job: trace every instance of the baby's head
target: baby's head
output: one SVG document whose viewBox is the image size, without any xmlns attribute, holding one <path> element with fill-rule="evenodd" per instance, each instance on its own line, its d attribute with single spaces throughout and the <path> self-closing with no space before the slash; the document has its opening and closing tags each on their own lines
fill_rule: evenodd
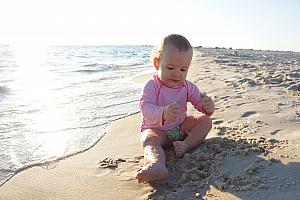
<svg viewBox="0 0 300 200">
<path fill-rule="evenodd" d="M 185 81 L 190 64 L 192 59 L 193 53 L 192 47 L 188 40 L 183 36 L 176 34 L 172 34 L 163 38 L 160 46 L 153 49 L 152 54 L 152 58 L 154 66 L 158 70 L 158 74 L 163 83 L 169 87 L 176 87 L 180 85 Z"/>
<path fill-rule="evenodd" d="M 156 58 L 155 57 L 159 59 L 162 57 L 163 51 L 167 48 L 165 47 L 171 46 L 175 47 L 177 50 L 181 51 L 185 51 L 192 50 L 192 47 L 188 40 L 183 36 L 178 34 L 172 34 L 165 36 L 161 41 L 160 45 L 157 46 L 152 49 L 152 59 Z"/>
</svg>

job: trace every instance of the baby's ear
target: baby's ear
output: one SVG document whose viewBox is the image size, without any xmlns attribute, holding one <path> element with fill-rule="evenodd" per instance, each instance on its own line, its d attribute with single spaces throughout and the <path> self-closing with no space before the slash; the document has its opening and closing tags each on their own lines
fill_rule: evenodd
<svg viewBox="0 0 300 200">
<path fill-rule="evenodd" d="M 156 70 L 160 69 L 159 68 L 159 58 L 155 57 L 153 59 L 153 63 Z"/>
</svg>

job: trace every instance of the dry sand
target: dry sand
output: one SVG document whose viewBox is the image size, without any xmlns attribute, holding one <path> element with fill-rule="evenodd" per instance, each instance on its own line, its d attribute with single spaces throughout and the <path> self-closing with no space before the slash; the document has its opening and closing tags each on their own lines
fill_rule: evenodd
<svg viewBox="0 0 300 200">
<path fill-rule="evenodd" d="M 107 133 L 99 143 L 86 152 L 55 162 L 33 167 L 18 174 L 0 188 L 0 200 L 13 199 L 184 199 L 300 199 L 300 102 L 299 97 L 300 55 L 289 52 L 254 51 L 248 50 L 196 49 L 193 62 L 189 74 L 189 79 L 198 85 L 200 89 L 204 91 L 215 99 L 217 109 L 213 117 L 214 127 L 205 142 L 199 147 L 185 154 L 183 158 L 179 159 L 174 156 L 172 147 L 167 148 L 167 166 L 170 172 L 168 179 L 150 184 L 138 184 L 134 179 L 135 172 L 143 165 L 142 149 L 139 143 L 139 135 L 140 113 L 136 114 L 117 121 L 108 127 Z M 134 81 L 141 82 L 152 75 L 144 75 Z M 197 113 L 189 106 L 189 114 Z"/>
</svg>

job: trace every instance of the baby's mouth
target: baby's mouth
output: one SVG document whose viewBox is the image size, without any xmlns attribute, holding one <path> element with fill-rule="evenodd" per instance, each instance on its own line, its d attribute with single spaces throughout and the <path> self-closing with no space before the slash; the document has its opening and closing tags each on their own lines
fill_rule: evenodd
<svg viewBox="0 0 300 200">
<path fill-rule="evenodd" d="M 180 82 L 180 80 L 170 79 L 171 82 L 177 84 L 181 83 Z"/>
</svg>

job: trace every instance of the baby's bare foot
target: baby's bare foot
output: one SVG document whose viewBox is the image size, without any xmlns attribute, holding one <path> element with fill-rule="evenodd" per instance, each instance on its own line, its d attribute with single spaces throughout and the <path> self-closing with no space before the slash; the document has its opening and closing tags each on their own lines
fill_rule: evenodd
<svg viewBox="0 0 300 200">
<path fill-rule="evenodd" d="M 177 141 L 173 142 L 173 143 L 175 150 L 175 155 L 178 157 L 183 157 L 184 155 L 188 150 L 188 146 L 185 141 Z"/>
<path fill-rule="evenodd" d="M 166 178 L 168 175 L 168 171 L 165 165 L 160 163 L 152 163 L 145 166 L 136 174 L 136 178 L 138 181 L 138 183 L 148 182 L 151 181 L 160 180 Z"/>
</svg>

